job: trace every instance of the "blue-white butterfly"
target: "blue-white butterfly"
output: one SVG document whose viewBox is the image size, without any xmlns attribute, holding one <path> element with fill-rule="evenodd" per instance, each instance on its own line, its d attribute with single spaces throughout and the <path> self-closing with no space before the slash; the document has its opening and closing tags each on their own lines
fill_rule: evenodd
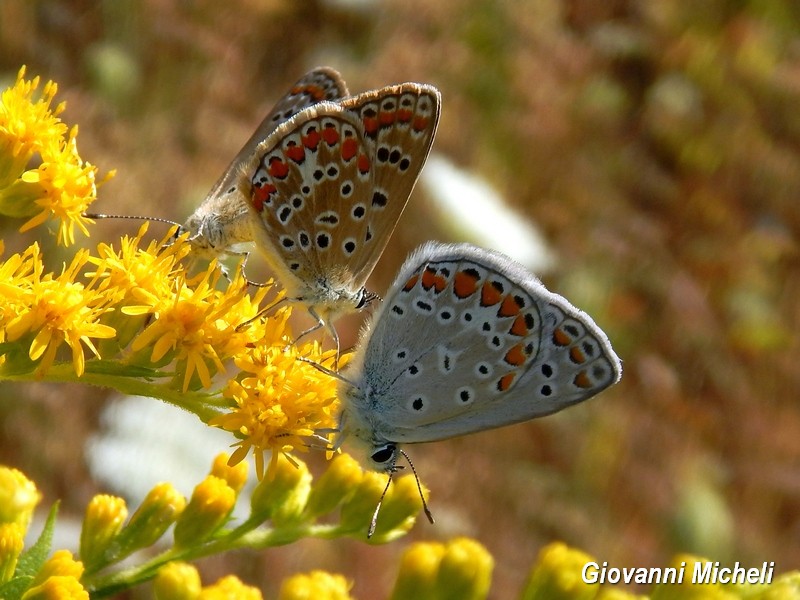
<svg viewBox="0 0 800 600">
<path fill-rule="evenodd" d="M 467 244 L 447 245 L 429 242 L 412 254 L 402 266 L 383 303 L 363 332 L 354 357 L 340 377 L 339 396 L 343 406 L 336 446 L 352 437 L 366 449 L 367 463 L 374 469 L 392 474 L 404 443 L 429 442 L 513 424 L 553 413 L 590 398 L 620 380 L 622 366 L 607 337 L 589 315 L 574 307 L 564 298 L 547 290 L 532 274 L 506 256 Z"/>
</svg>

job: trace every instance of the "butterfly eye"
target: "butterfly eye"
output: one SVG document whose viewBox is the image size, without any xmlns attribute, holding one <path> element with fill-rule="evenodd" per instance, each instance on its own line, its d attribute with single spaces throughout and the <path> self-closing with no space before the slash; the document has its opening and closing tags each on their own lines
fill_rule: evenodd
<svg viewBox="0 0 800 600">
<path fill-rule="evenodd" d="M 377 464 L 393 463 L 396 458 L 397 452 L 397 447 L 393 444 L 388 444 L 374 451 L 370 458 Z"/>
</svg>

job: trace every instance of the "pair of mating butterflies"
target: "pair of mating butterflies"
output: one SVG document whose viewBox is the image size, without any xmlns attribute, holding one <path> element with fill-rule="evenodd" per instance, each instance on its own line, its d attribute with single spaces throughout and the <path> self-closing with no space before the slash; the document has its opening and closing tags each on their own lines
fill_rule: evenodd
<svg viewBox="0 0 800 600">
<path fill-rule="evenodd" d="M 370 467 L 391 473 L 395 470 L 401 443 L 428 442 L 507 425 L 550 414 L 591 397 L 620 380 L 621 365 L 608 340 L 589 316 L 543 286 L 534 276 L 506 256 L 466 244 L 448 245 L 428 242 L 406 260 L 380 308 L 363 331 L 355 356 L 343 374 L 332 373 L 341 380 L 339 395 L 343 403 L 337 446 L 347 435 L 365 444 Z M 307 73 L 271 111 L 185 226 L 197 253 L 211 255 L 224 253 L 235 243 L 254 241 L 287 290 L 287 296 L 305 305 L 320 327 L 325 326 L 339 345 L 331 321 L 339 315 L 361 308 L 375 297 L 363 288 L 402 212 L 430 150 L 440 115 L 440 94 L 434 87 L 409 82 L 350 97 L 340 75 L 331 69 L 319 68 Z"/>
</svg>

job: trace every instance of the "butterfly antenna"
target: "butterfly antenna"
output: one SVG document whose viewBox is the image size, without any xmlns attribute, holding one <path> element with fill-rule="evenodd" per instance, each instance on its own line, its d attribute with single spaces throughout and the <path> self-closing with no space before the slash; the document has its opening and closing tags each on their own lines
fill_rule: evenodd
<svg viewBox="0 0 800 600">
<path fill-rule="evenodd" d="M 400 448 L 399 451 L 404 457 L 408 463 L 414 476 L 422 503 L 424 511 L 430 523 L 434 524 L 434 519 L 432 513 L 429 508 L 424 495 L 419 477 L 411 460 L 407 453 Z"/>
<path fill-rule="evenodd" d="M 376 528 L 377 523 L 377 519 L 382 503 L 388 491 L 390 485 L 392 481 L 394 470 L 391 470 L 388 475 L 387 483 L 380 497 L 372 517 L 369 528 L 367 534 L 368 539 L 372 537 Z"/>
<path fill-rule="evenodd" d="M 164 218 L 132 215 L 115 215 L 96 213 L 83 213 L 82 216 L 91 219 L 124 219 L 143 220 L 159 222 L 175 226 L 182 227 L 181 224 Z"/>
</svg>

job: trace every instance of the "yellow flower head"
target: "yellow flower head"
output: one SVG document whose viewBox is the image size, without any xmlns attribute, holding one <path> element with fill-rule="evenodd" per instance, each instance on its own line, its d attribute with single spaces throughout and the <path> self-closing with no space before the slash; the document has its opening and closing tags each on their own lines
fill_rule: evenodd
<svg viewBox="0 0 800 600">
<path fill-rule="evenodd" d="M 59 244 L 70 245 L 74 243 L 74 228 L 76 224 L 85 235 L 89 235 L 86 223 L 91 222 L 82 214 L 96 198 L 95 167 L 81 160 L 78 154 L 76 141 L 77 125 L 70 132 L 67 140 L 50 140 L 42 150 L 42 162 L 38 169 L 25 172 L 21 177 L 24 182 L 38 185 L 41 189 L 41 194 L 34 202 L 42 210 L 22 226 L 19 231 L 23 232 L 43 223 L 51 216 L 61 220 L 57 238 Z"/>
<path fill-rule="evenodd" d="M 299 600 L 309 598 L 314 598 L 320 600 L 349 600 L 353 597 L 348 593 L 352 585 L 344 576 L 320 571 L 312 571 L 311 573 L 294 575 L 283 582 L 279 595 L 279 600 Z"/>
<path fill-rule="evenodd" d="M 267 320 L 267 332 L 250 352 L 236 357 L 235 364 L 242 370 L 242 374 L 229 382 L 222 394 L 233 401 L 233 411 L 214 418 L 208 423 L 234 433 L 240 439 L 229 463 L 238 464 L 253 448 L 258 478 L 262 478 L 265 471 L 264 452 L 272 451 L 270 470 L 275 469 L 278 453 L 307 448 L 316 431 L 336 427 L 335 415 L 337 407 L 335 379 L 318 371 L 314 366 L 298 359 L 298 356 L 310 356 L 312 361 L 332 363 L 335 351 L 322 354 L 317 344 L 306 344 L 299 349 L 287 344 L 290 339 L 284 332 L 289 310 L 283 309 Z"/>
<path fill-rule="evenodd" d="M 222 360 L 242 352 L 254 342 L 260 331 L 258 327 L 239 327 L 258 314 L 259 303 L 268 290 L 264 287 L 252 297 L 247 294 L 245 282 L 238 277 L 223 291 L 216 289 L 221 275 L 213 262 L 207 270 L 189 280 L 184 270 L 179 270 L 171 275 L 169 290 L 153 290 L 149 293 L 140 293 L 145 304 L 125 307 L 122 312 L 129 315 L 151 315 L 151 322 L 134 340 L 131 347 L 134 352 L 147 350 L 149 362 L 157 365 L 175 361 L 177 374 L 182 377 L 182 391 L 187 392 L 195 374 L 205 389 L 212 387 L 212 371 L 221 373 L 225 369 Z"/>
<path fill-rule="evenodd" d="M 198 600 L 227 600 L 233 598 L 240 600 L 262 600 L 263 597 L 260 591 L 255 587 L 246 585 L 234 576 L 225 576 L 212 585 L 203 588 L 198 597 Z"/>
<path fill-rule="evenodd" d="M 69 266 L 64 268 L 59 276 L 55 277 L 50 273 L 43 274 L 44 268 L 36 244 L 30 254 L 31 272 L 13 282 L 0 282 L 0 299 L 15 316 L 4 323 L 8 341 L 14 341 L 29 333 L 34 335 L 29 350 L 29 356 L 32 361 L 41 361 L 37 369 L 38 374 L 44 374 L 53 363 L 57 351 L 63 342 L 67 343 L 72 351 L 74 370 L 78 376 L 83 374 L 85 363 L 83 345 L 99 356 L 91 338 L 109 338 L 115 335 L 114 329 L 97 321 L 109 309 L 107 297 L 75 281 L 76 276 L 88 259 L 87 251 L 78 252 Z"/>
<path fill-rule="evenodd" d="M 0 94 L 0 213 L 17 217 L 26 216 L 31 218 L 19 229 L 25 232 L 53 217 L 59 222 L 57 238 L 59 244 L 69 245 L 74 243 L 76 225 L 88 237 L 87 223 L 92 222 L 82 214 L 96 198 L 96 167 L 82 160 L 77 149 L 77 126 L 68 132 L 66 126 L 58 117 L 64 107 L 63 103 L 51 110 L 51 104 L 57 89 L 53 82 L 48 82 L 37 100 L 38 80 L 24 81 L 24 68 L 19 72 L 15 86 Z M 28 169 L 29 163 L 36 153 L 39 159 L 37 168 Z"/>
<path fill-rule="evenodd" d="M 64 109 L 64 102 L 51 109 L 51 104 L 57 91 L 57 85 L 49 80 L 40 94 L 38 90 L 40 81 L 39 76 L 29 81 L 24 79 L 25 67 L 21 67 L 18 73 L 15 85 L 0 94 L 0 155 L 2 159 L 0 171 L 0 187 L 7 187 L 27 165 L 34 152 L 38 152 L 47 141 L 63 137 L 66 133 L 68 127 L 57 117 Z"/>
</svg>

